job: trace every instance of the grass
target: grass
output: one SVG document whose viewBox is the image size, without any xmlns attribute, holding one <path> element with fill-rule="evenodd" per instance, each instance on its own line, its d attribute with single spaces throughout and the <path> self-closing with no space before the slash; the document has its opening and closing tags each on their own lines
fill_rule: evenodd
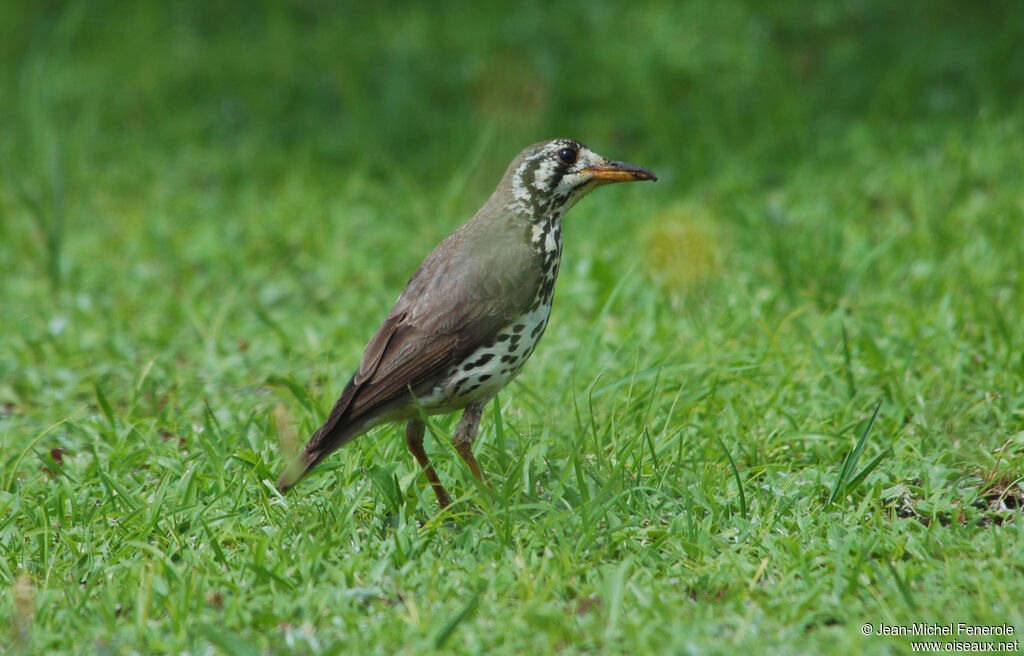
<svg viewBox="0 0 1024 656">
<path fill-rule="evenodd" d="M 910 638 L 861 635 L 864 623 L 1008 624 L 1023 631 L 1024 459 L 1024 183 L 1021 19 L 1010 1 L 977 13 L 955 3 L 782 3 L 756 10 L 747 3 L 527 4 L 513 16 L 455 7 L 278 5 L 66 3 L 0 8 L 0 389 L 0 643 L 6 653 L 681 653 L 908 653 Z M 524 373 L 487 409 L 475 451 L 495 488 L 476 485 L 449 443 L 457 416 L 433 418 L 427 448 L 458 501 L 442 515 L 395 428 L 375 430 L 332 457 L 287 498 L 271 487 L 286 457 L 318 425 L 419 258 L 478 207 L 513 154 L 526 143 L 562 133 L 658 172 L 659 183 L 601 189 L 567 216 L 565 255 L 550 328 Z"/>
</svg>

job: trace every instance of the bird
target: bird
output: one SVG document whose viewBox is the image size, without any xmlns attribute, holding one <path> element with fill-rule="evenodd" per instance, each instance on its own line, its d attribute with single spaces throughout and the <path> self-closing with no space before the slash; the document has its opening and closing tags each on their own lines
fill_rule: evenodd
<svg viewBox="0 0 1024 656">
<path fill-rule="evenodd" d="M 405 442 L 429 483 L 442 510 L 452 501 L 424 450 L 425 416 L 463 411 L 453 435 L 454 448 L 476 479 L 487 482 L 472 450 L 485 405 L 520 372 L 547 327 L 562 250 L 562 216 L 593 188 L 615 182 L 658 180 L 647 168 L 603 157 L 575 140 L 562 138 L 529 145 L 513 159 L 493 193 L 476 214 L 443 241 L 420 263 L 363 353 L 362 359 L 322 426 L 314 432 L 302 452 L 284 471 L 276 484 L 283 494 L 338 448 L 378 425 L 405 421 Z"/>
</svg>

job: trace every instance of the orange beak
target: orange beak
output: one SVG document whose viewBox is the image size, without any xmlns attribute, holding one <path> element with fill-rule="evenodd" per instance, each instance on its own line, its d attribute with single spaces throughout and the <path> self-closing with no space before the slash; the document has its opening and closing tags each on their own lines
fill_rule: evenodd
<svg viewBox="0 0 1024 656">
<path fill-rule="evenodd" d="M 606 182 L 640 181 L 647 180 L 656 181 L 657 177 L 653 172 L 643 167 L 625 162 L 609 161 L 602 166 L 585 169 L 581 171 L 588 174 L 594 179 Z"/>
</svg>

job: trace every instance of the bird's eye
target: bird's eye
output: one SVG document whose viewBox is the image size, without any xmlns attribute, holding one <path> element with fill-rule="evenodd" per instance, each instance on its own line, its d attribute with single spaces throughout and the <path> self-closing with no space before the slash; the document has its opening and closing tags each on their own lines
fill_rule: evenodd
<svg viewBox="0 0 1024 656">
<path fill-rule="evenodd" d="M 572 165 L 576 160 L 578 156 L 578 151 L 573 148 L 567 147 L 560 150 L 557 154 L 558 157 L 561 162 L 566 165 Z"/>
</svg>

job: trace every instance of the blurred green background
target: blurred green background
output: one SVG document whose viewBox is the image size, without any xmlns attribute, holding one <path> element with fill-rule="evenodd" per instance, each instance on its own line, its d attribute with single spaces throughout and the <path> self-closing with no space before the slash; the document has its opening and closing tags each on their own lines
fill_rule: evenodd
<svg viewBox="0 0 1024 656">
<path fill-rule="evenodd" d="M 1019 621 L 1019 530 L 991 505 L 1024 500 L 1018 476 L 1024 459 L 1024 182 L 1024 9 L 1019 1 L 539 2 L 130 2 L 0 2 L 0 548 L 11 644 L 163 651 L 277 649 L 322 644 L 295 628 L 312 618 L 323 643 L 344 649 L 353 635 L 392 652 L 441 645 L 450 637 L 416 615 L 455 618 L 464 651 L 552 649 L 626 653 L 772 647 L 781 653 L 886 649 L 858 635 L 862 621 Z M 528 143 L 557 136 L 577 138 L 601 154 L 648 166 L 660 181 L 601 190 L 567 217 L 565 258 L 549 335 L 511 392 L 500 397 L 507 436 L 488 413 L 479 451 L 484 468 L 509 475 L 502 504 L 472 497 L 467 531 L 416 522 L 432 513 L 401 441 L 383 431 L 353 444 L 287 503 L 266 488 L 283 463 L 277 444 L 300 441 L 313 429 L 420 257 L 480 206 L 513 156 Z M 824 504 L 840 462 L 879 399 L 885 400 L 864 457 L 876 463 L 836 505 Z M 461 471 L 435 441 L 447 481 Z M 522 568 L 511 580 L 493 564 L 513 560 Z"/>
<path fill-rule="evenodd" d="M 525 2 L 512 9 L 465 3 L 171 2 L 99 2 L 5 3 L 0 28 L 0 143 L 3 171 L 3 242 L 16 253 L 42 248 L 26 217 L 25 195 L 67 224 L 64 233 L 111 231 L 125 215 L 156 199 L 202 191 L 201 202 L 226 203 L 220 222 L 247 224 L 256 219 L 231 209 L 234 195 L 258 188 L 265 195 L 299 176 L 330 191 L 363 179 L 424 199 L 448 187 L 459 168 L 472 161 L 466 207 L 474 207 L 508 159 L 524 144 L 558 135 L 574 136 L 613 156 L 635 158 L 658 168 L 672 194 L 683 195 L 728 183 L 769 191 L 808 158 L 844 157 L 844 143 L 859 130 L 877 132 L 881 141 L 928 126 L 962 126 L 1018 113 L 1024 78 L 1020 5 L 1011 1 L 976 6 L 960 2 Z M 196 210 L 184 199 L 162 198 L 176 221 L 187 221 Z M 159 223 L 151 214 L 137 218 L 144 224 Z M 7 272 L 17 258 L 5 257 Z"/>
<path fill-rule="evenodd" d="M 205 264 L 217 258 L 246 273 L 272 259 L 331 259 L 340 236 L 357 234 L 378 217 L 419 239 L 410 250 L 417 254 L 477 208 L 510 158 L 525 144 L 555 136 L 572 136 L 613 157 L 634 160 L 657 170 L 663 181 L 655 193 L 661 207 L 681 198 L 712 206 L 712 221 L 739 229 L 725 249 L 741 251 L 772 242 L 781 276 L 828 279 L 829 257 L 805 251 L 841 245 L 852 205 L 867 201 L 879 213 L 910 201 L 892 197 L 882 171 L 889 162 L 940 157 L 963 172 L 964 148 L 999 131 L 1019 136 L 1024 62 L 1021 8 L 1012 0 L 976 6 L 959 2 L 526 2 L 512 9 L 462 3 L 175 2 L 98 2 L 4 3 L 0 20 L 0 249 L 7 301 L 37 306 L 25 289 L 44 277 L 55 287 L 92 290 L 111 274 L 147 268 L 165 283 L 180 275 L 180 256 Z M 782 234 L 777 193 L 802 169 L 842 169 L 819 214 L 782 220 L 814 234 L 765 242 L 766 233 Z M 956 242 L 955 228 L 939 220 L 940 243 Z M 288 248 L 311 234 L 313 250 Z M 26 309 L 17 303 L 10 309 L 24 322 Z M 963 176 L 950 182 L 969 192 Z M 119 254 L 99 263 L 98 254 Z"/>
<path fill-rule="evenodd" d="M 769 187 L 807 157 L 829 152 L 853 130 L 913 131 L 923 124 L 964 123 L 1017 112 L 1024 78 L 1020 8 L 1016 2 L 987 2 L 983 7 L 959 2 L 525 2 L 510 10 L 468 3 L 185 2 L 127 3 L 101 2 L 4 3 L 0 39 L 5 217 L 18 211 L 9 187 L 42 185 L 56 166 L 63 173 L 67 212 L 110 199 L 144 196 L 153 186 L 179 191 L 200 183 L 228 195 L 250 184 L 279 185 L 297 170 L 316 172 L 339 187 L 359 171 L 382 180 L 411 176 L 426 188 L 448 185 L 454 168 L 482 148 L 481 186 L 524 144 L 555 135 L 573 135 L 603 150 L 657 163 L 677 192 L 684 193 L 728 172 L 748 184 Z M 5 242 L 23 237 L 7 218 Z M 76 215 L 84 230 L 94 222 Z"/>
</svg>

